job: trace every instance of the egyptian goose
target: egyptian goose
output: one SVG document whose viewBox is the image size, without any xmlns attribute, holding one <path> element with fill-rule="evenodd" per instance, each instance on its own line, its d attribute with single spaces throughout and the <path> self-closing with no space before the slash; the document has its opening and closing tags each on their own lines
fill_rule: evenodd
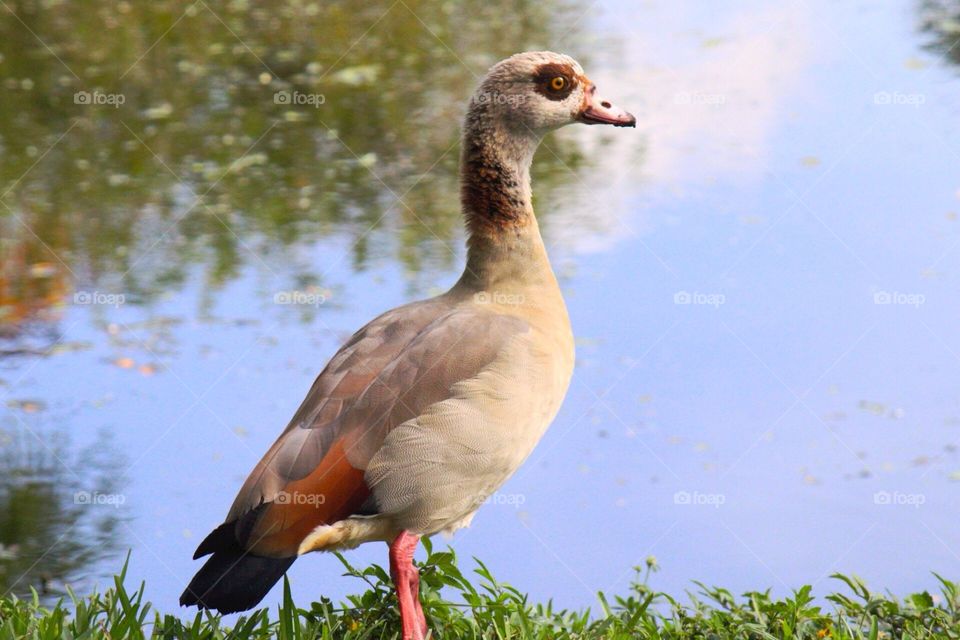
<svg viewBox="0 0 960 640">
<path fill-rule="evenodd" d="M 461 158 L 461 202 L 469 237 L 465 272 L 448 293 L 386 312 L 355 333 L 319 375 L 290 423 L 247 478 L 223 523 L 203 540 L 193 558 L 212 554 L 184 591 L 179 602 L 226 613 L 254 608 L 298 557 L 312 551 L 348 549 L 369 541 L 386 541 L 399 606 L 403 638 L 421 640 L 428 631 L 418 594 L 419 576 L 412 560 L 419 538 L 467 526 L 480 505 L 514 473 L 535 446 L 561 406 L 574 366 L 574 344 L 566 309 L 532 210 L 529 168 L 540 139 L 549 131 L 574 122 L 635 127 L 635 117 L 596 96 L 596 88 L 573 58 L 550 52 L 526 52 L 492 66 L 471 101 L 464 122 Z"/>
</svg>

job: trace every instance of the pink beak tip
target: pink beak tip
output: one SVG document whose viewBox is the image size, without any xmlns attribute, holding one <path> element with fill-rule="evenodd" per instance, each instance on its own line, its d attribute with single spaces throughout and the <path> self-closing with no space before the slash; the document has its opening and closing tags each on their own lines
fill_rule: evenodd
<svg viewBox="0 0 960 640">
<path fill-rule="evenodd" d="M 601 99 L 597 99 L 592 96 L 586 106 L 579 115 L 578 120 L 586 124 L 606 124 L 618 127 L 636 127 L 636 118 L 630 113 L 618 107 L 607 101 Z"/>
</svg>

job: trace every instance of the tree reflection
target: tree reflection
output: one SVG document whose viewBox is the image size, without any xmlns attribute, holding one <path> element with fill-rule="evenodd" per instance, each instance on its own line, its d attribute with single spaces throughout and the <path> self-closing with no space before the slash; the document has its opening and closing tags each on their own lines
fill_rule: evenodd
<svg viewBox="0 0 960 640">
<path fill-rule="evenodd" d="M 116 553 L 119 547 L 118 528 L 122 522 L 124 497 L 117 489 L 123 481 L 113 470 L 121 467 L 119 458 L 105 436 L 91 446 L 79 451 L 71 451 L 68 437 L 63 433 L 37 433 L 20 423 L 0 431 L 0 584 L 0 593 L 29 594 L 31 588 L 50 596 L 63 595 L 65 586 L 85 579 L 87 569 L 99 560 Z"/>
<path fill-rule="evenodd" d="M 943 55 L 946 61 L 956 64 L 960 64 L 960 0 L 923 0 L 920 4 L 919 9 L 921 29 L 934 37 L 929 46 Z"/>
<path fill-rule="evenodd" d="M 0 279 L 0 322 L 15 324 L 62 299 L 75 283 L 96 283 L 141 299 L 181 286 L 194 265 L 202 265 L 211 290 L 234 278 L 243 264 L 283 265 L 296 260 L 293 249 L 334 233 L 351 241 L 353 268 L 363 268 L 373 258 L 396 258 L 412 274 L 429 265 L 451 265 L 460 228 L 456 182 L 458 130 L 466 99 L 486 66 L 518 49 L 548 46 L 575 33 L 577 15 L 560 2 L 435 2 L 412 0 L 364 3 L 284 1 L 158 2 L 25 0 L 0 11 L 0 66 L 4 96 L 0 106 L 0 232 L 4 242 Z M 569 140 L 538 160 L 535 178 L 542 194 L 581 160 Z M 37 264 L 43 265 L 45 276 L 36 278 Z"/>
</svg>

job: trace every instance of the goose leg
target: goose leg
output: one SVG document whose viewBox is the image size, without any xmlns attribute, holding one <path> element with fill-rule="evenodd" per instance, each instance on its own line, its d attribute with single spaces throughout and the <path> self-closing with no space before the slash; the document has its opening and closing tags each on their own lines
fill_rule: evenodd
<svg viewBox="0 0 960 640">
<path fill-rule="evenodd" d="M 419 578 L 418 571 L 413 564 L 413 555 L 419 540 L 419 536 L 403 530 L 390 545 L 390 570 L 396 591 L 399 607 L 401 620 L 402 640 L 425 640 L 426 626 L 419 600 Z"/>
<path fill-rule="evenodd" d="M 410 588 L 413 595 L 413 599 L 415 606 L 415 610 L 419 626 L 424 636 L 428 634 L 428 628 L 423 611 L 419 594 L 419 570 L 414 566 L 410 575 Z"/>
</svg>

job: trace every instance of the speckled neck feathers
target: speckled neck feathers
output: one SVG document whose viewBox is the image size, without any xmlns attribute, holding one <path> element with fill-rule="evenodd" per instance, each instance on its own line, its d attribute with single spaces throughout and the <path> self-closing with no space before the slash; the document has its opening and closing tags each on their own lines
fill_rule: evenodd
<svg viewBox="0 0 960 640">
<path fill-rule="evenodd" d="M 529 170 L 540 137 L 520 124 L 498 119 L 490 101 L 478 99 L 486 95 L 482 87 L 472 101 L 465 120 L 462 144 L 460 176 L 461 184 L 461 203 L 472 245 L 482 237 L 493 238 L 534 222 Z"/>
</svg>

